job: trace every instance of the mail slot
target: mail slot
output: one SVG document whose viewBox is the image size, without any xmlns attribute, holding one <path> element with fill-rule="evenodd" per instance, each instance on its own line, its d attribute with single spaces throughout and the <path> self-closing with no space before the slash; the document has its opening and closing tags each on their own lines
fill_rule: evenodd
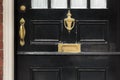
<svg viewBox="0 0 120 80">
<path fill-rule="evenodd" d="M 65 43 L 67 44 L 61 43 L 59 43 L 58 46 L 58 52 L 59 52 L 63 53 L 61 52 L 65 53 L 80 53 L 81 51 L 81 44 L 69 44 Z"/>
</svg>

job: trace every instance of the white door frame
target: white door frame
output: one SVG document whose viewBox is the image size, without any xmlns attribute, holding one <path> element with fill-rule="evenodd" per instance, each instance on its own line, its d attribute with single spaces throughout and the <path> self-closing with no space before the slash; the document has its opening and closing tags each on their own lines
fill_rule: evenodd
<svg viewBox="0 0 120 80">
<path fill-rule="evenodd" d="M 14 80 L 14 0 L 3 0 L 3 58 L 4 56 L 3 63 L 3 80 Z"/>
</svg>

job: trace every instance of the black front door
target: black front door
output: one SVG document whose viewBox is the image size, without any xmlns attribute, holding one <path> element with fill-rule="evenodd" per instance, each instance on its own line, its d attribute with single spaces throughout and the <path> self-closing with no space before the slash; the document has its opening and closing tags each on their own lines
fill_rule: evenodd
<svg viewBox="0 0 120 80">
<path fill-rule="evenodd" d="M 70 80 L 68 79 L 75 80 L 119 80 L 120 67 L 119 63 L 120 59 L 118 51 L 120 51 L 119 45 L 120 35 L 119 37 L 120 30 L 119 25 L 120 27 L 119 19 L 120 21 L 119 10 L 120 6 L 119 5 L 119 0 L 14 0 L 15 4 L 15 50 L 15 57 L 16 61 L 15 70 L 16 80 L 41 80 L 39 79 L 46 80 Z M 66 53 L 59 52 L 59 44 L 68 44 L 61 48 L 69 50 L 73 50 L 72 52 Z M 81 51 L 75 53 L 76 48 Z M 77 44 L 80 46 L 73 47 Z M 68 45 L 74 45 L 71 47 Z"/>
</svg>

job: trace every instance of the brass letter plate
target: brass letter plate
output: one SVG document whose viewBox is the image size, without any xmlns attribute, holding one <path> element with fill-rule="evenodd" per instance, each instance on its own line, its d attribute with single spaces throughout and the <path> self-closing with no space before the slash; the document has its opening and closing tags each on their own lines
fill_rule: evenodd
<svg viewBox="0 0 120 80">
<path fill-rule="evenodd" d="M 58 46 L 58 52 L 71 53 L 76 53 L 81 52 L 81 44 L 64 44 L 66 43 L 62 44 L 64 43 L 59 43 Z"/>
</svg>

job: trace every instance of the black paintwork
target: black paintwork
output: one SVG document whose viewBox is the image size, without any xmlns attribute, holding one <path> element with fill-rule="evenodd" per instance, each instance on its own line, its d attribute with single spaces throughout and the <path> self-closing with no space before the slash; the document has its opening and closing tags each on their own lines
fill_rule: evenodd
<svg viewBox="0 0 120 80">
<path fill-rule="evenodd" d="M 64 27 L 63 22 L 64 18 L 66 18 L 66 15 L 69 8 L 70 10 L 70 1 L 68 0 L 68 9 L 51 9 L 50 5 L 51 1 L 49 0 L 48 9 L 31 9 L 31 0 L 15 0 L 15 54 L 15 80 L 120 80 L 120 52 L 119 54 L 120 48 L 120 8 L 120 1 L 118 0 L 107 0 L 108 4 L 108 6 L 107 4 L 108 9 L 90 9 L 90 0 L 87 0 L 88 4 L 87 5 L 88 9 L 71 9 L 72 17 L 76 19 L 76 21 L 75 28 L 71 31 L 70 35 Z M 73 54 L 71 53 L 65 53 L 67 54 L 57 52 L 57 44 L 61 42 L 66 43 L 81 43 L 82 45 L 82 53 Z M 25 41 L 26 43 L 24 47 L 19 46 L 19 35 L 18 37 L 19 29 L 19 21 L 21 17 L 25 18 L 26 22 L 25 26 L 26 30 L 26 36 Z M 19 8 L 22 4 L 26 5 L 26 9 L 27 8 L 25 12 L 20 12 Z"/>
</svg>

